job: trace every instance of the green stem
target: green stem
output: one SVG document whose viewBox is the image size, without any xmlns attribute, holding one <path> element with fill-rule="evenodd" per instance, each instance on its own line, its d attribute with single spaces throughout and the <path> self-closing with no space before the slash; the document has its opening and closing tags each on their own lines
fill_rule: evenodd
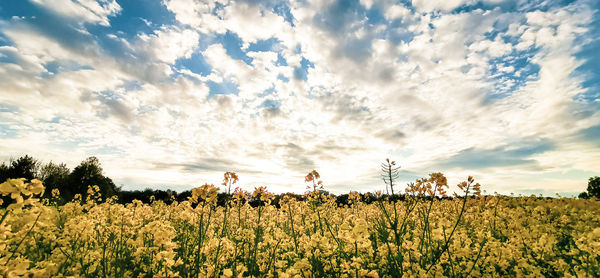
<svg viewBox="0 0 600 278">
<path fill-rule="evenodd" d="M 294 246 L 296 254 L 298 254 L 298 244 L 296 236 L 294 227 L 293 216 L 291 210 L 291 205 L 292 204 L 288 203 L 288 211 L 291 224 L 292 235 L 293 237 L 294 242 Z"/>
<path fill-rule="evenodd" d="M 37 223 L 42 213 L 40 212 L 37 217 L 35 221 L 32 225 L 30 229 L 26 232 L 25 236 L 24 236 L 13 250 L 10 257 L 7 259 L 6 263 L 7 263 L 13 258 L 16 253 L 16 252 L 26 238 L 27 238 L 29 234 L 33 229 Z"/>
<path fill-rule="evenodd" d="M 7 209 L 0 220 L 0 223 L 1 225 L 6 218 L 10 211 Z"/>
<path fill-rule="evenodd" d="M 470 269 L 465 276 L 466 277 L 468 277 L 474 268 L 479 259 L 481 255 L 481 253 L 484 247 L 487 242 L 487 238 L 486 241 L 485 239 L 481 245 L 476 258 L 472 265 Z"/>
<path fill-rule="evenodd" d="M 427 268 L 426 273 L 428 273 L 434 265 L 438 262 L 441 257 L 442 254 L 447 251 L 448 247 L 449 247 L 450 241 L 457 228 L 459 224 L 466 207 L 466 204 L 468 196 L 470 184 L 468 184 L 466 188 L 461 210 L 456 222 L 443 247 L 442 250 L 436 257 L 433 261 L 431 265 Z"/>
</svg>

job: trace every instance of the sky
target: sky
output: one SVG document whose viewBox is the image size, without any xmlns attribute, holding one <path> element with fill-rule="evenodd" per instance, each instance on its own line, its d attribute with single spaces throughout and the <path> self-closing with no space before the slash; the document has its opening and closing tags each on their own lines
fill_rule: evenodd
<svg viewBox="0 0 600 278">
<path fill-rule="evenodd" d="M 472 175 L 487 193 L 571 196 L 585 190 L 588 177 L 600 175 L 600 1 L 450 0 L 441 1 L 337 0 L 262 1 L 188 0 L 27 0 L 0 2 L 0 159 L 5 161 L 28 154 L 44 162 L 65 162 L 71 169 L 88 156 L 98 156 L 106 175 L 126 190 L 146 188 L 184 190 L 206 183 L 220 184 L 224 171 L 237 171 L 244 189 L 265 185 L 273 192 L 305 192 L 304 176 L 315 168 L 321 175 L 326 190 L 334 193 L 371 192 L 385 188 L 380 176 L 380 164 L 388 157 L 401 166 L 397 190 L 402 190 L 405 184 L 434 172 L 443 172 L 454 185 Z"/>
</svg>

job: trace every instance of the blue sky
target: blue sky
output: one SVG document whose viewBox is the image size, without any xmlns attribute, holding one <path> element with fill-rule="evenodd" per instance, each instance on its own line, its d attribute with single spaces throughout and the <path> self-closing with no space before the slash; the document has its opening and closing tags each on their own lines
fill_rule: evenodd
<svg viewBox="0 0 600 278">
<path fill-rule="evenodd" d="M 212 0 L 116 1 L 29 0 L 0 2 L 0 160 L 30 154 L 44 161 L 65 161 L 72 167 L 88 156 L 99 156 L 107 174 L 126 189 L 150 187 L 183 190 L 207 182 L 218 184 L 224 171 L 237 171 L 245 189 L 267 184 L 274 192 L 303 192 L 303 175 L 316 168 L 331 192 L 372 191 L 384 188 L 379 178 L 379 163 L 389 156 L 402 166 L 401 184 L 437 171 L 444 172 L 454 184 L 473 174 L 487 192 L 572 195 L 585 190 L 587 178 L 600 174 L 600 29 L 599 1 L 422 0 L 408 1 L 371 0 L 349 1 L 216 1 Z"/>
</svg>

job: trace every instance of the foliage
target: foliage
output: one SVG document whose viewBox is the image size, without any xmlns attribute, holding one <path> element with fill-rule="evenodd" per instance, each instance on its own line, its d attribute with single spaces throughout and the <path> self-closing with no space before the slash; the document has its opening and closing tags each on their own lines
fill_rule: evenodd
<svg viewBox="0 0 600 278">
<path fill-rule="evenodd" d="M 175 201 L 180 202 L 188 199 L 191 195 L 191 191 L 184 191 L 179 193 L 175 191 L 171 190 L 167 190 L 153 189 L 147 188 L 143 190 L 136 190 L 130 191 L 120 190 L 118 194 L 119 197 L 118 202 L 124 204 L 130 203 L 136 200 L 140 201 L 147 204 L 151 203 L 154 201 L 161 201 L 167 204 L 170 204 Z"/>
<path fill-rule="evenodd" d="M 8 165 L 2 163 L 2 166 L 0 166 L 0 179 L 4 180 L 7 179 L 24 178 L 30 180 L 36 178 L 39 170 L 40 164 L 37 160 L 27 155 L 26 155 L 15 160 L 11 160 Z"/>
<path fill-rule="evenodd" d="M 58 164 L 52 162 L 49 163 L 41 167 L 39 177 L 41 181 L 42 181 L 46 188 L 45 197 L 49 197 L 53 189 L 56 189 L 60 191 L 66 191 L 65 186 L 69 184 L 69 180 L 70 170 L 64 163 Z"/>
<path fill-rule="evenodd" d="M 114 196 L 120 193 L 118 188 L 114 184 L 111 179 L 103 175 L 103 171 L 99 161 L 96 157 L 89 157 L 83 161 L 71 171 L 64 163 L 58 164 L 51 162 L 43 165 L 37 160 L 27 155 L 14 160 L 10 161 L 8 165 L 4 163 L 0 164 L 0 180 L 20 178 L 25 178 L 26 180 L 39 179 L 45 184 L 47 190 L 43 196 L 47 198 L 51 197 L 52 191 L 56 188 L 61 194 L 61 202 L 64 203 L 71 200 L 78 194 L 85 199 L 87 192 L 89 186 L 97 186 L 101 194 L 106 197 Z M 7 201 L 6 196 L 2 200 Z"/>
<path fill-rule="evenodd" d="M 352 191 L 343 198 L 345 204 L 341 205 L 336 197 L 321 192 L 323 184 L 317 172 L 313 170 L 305 179 L 310 189 L 304 196 L 281 195 L 277 207 L 273 203 L 275 197 L 264 187 L 256 188 L 252 193 L 236 188 L 231 192 L 238 178 L 226 173 L 223 185 L 224 205 L 219 207 L 219 188 L 209 184 L 193 189 L 188 199 L 167 204 L 161 201 L 116 203 L 114 198 L 102 198 L 99 186 L 89 187 L 84 201 L 79 194 L 73 201 L 60 206 L 55 200 L 41 202 L 35 197 L 43 194 L 44 188 L 39 180 L 10 179 L 0 185 L 0 194 L 11 198 L 10 206 L 0 211 L 0 277 L 250 277 L 498 277 L 595 277 L 600 271 L 600 201 L 567 198 L 541 199 L 530 197 L 480 196 L 478 184 L 471 177 L 458 185 L 462 195 L 452 198 L 443 198 L 449 189 L 447 179 L 440 173 L 434 173 L 409 185 L 402 200 L 387 198 L 379 194 L 359 194 Z"/>
<path fill-rule="evenodd" d="M 85 198 L 87 194 L 87 188 L 91 185 L 97 185 L 100 189 L 101 195 L 109 197 L 117 194 L 117 188 L 111 179 L 103 175 L 103 170 L 98 159 L 95 157 L 89 157 L 74 168 L 69 177 L 70 186 L 65 194 L 71 195 L 80 194 Z"/>
<path fill-rule="evenodd" d="M 27 180 L 31 180 L 37 177 L 38 172 L 40 163 L 35 159 L 27 155 L 24 156 L 17 159 L 9 161 L 8 165 L 3 162 L 0 166 L 0 180 L 23 178 Z M 5 203 L 11 199 L 7 197 L 0 198 L 0 203 Z"/>
<path fill-rule="evenodd" d="M 600 179 L 599 175 L 594 177 L 590 177 L 588 181 L 588 183 L 587 192 L 584 192 L 578 196 L 581 198 L 589 198 L 594 197 L 598 199 L 600 199 Z"/>
</svg>

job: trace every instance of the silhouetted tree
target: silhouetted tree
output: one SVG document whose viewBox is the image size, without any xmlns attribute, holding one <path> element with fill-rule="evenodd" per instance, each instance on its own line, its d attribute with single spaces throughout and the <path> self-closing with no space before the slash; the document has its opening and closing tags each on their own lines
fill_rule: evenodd
<svg viewBox="0 0 600 278">
<path fill-rule="evenodd" d="M 346 194 L 337 195 L 336 200 L 336 204 L 339 206 L 347 206 L 349 205 L 349 201 L 348 200 L 349 194 L 346 193 Z"/>
<path fill-rule="evenodd" d="M 8 167 L 6 177 L 2 177 L 5 179 L 13 178 L 24 178 L 28 180 L 32 179 L 37 178 L 40 164 L 37 160 L 32 157 L 26 155 L 21 157 L 14 161 L 10 162 L 10 166 Z"/>
<path fill-rule="evenodd" d="M 2 162 L 0 165 L 0 183 L 5 181 L 8 177 L 9 167 L 10 166 L 5 163 L 6 162 Z"/>
<path fill-rule="evenodd" d="M 95 157 L 92 156 L 83 161 L 76 167 L 72 171 L 69 176 L 69 185 L 68 192 L 64 192 L 64 196 L 68 199 L 72 198 L 76 194 L 81 194 L 84 199 L 87 194 L 87 190 L 89 186 L 97 185 L 100 189 L 103 199 L 117 194 L 118 189 L 110 178 L 104 176 L 99 160 Z"/>
<path fill-rule="evenodd" d="M 124 204 L 126 203 L 130 203 L 134 200 L 138 200 L 144 203 L 150 203 L 153 196 L 155 201 L 162 201 L 167 204 L 171 204 L 173 200 L 180 202 L 187 200 L 191 195 L 191 191 L 189 190 L 178 193 L 172 190 L 155 190 L 147 188 L 142 191 L 138 190 L 129 191 L 127 190 L 123 190 L 119 192 L 119 202 Z"/>
<path fill-rule="evenodd" d="M 580 198 L 586 198 L 595 197 L 599 199 L 600 199 L 600 179 L 599 175 L 594 177 L 590 177 L 588 181 L 588 183 L 587 192 L 584 192 L 579 195 Z"/>
<path fill-rule="evenodd" d="M 57 189 L 61 192 L 65 191 L 69 191 L 68 187 L 69 185 L 69 178 L 70 170 L 64 163 L 58 164 L 54 164 L 53 162 L 49 162 L 49 163 L 41 167 L 39 177 L 43 183 L 46 188 L 44 195 L 46 197 L 50 197 L 53 189 Z"/>
<path fill-rule="evenodd" d="M 39 162 L 35 159 L 27 155 L 21 157 L 16 160 L 12 160 L 7 164 L 4 163 L 0 164 L 0 184 L 8 179 L 25 178 L 29 180 L 37 178 L 38 174 L 39 166 Z M 3 202 L 3 207 L 4 207 L 11 202 L 11 198 L 8 196 L 0 196 Z"/>
<path fill-rule="evenodd" d="M 0 183 L 2 183 L 8 179 L 8 175 L 10 167 L 6 163 L 2 162 L 0 165 Z M 2 204 L 1 206 L 0 204 L 0 208 L 4 208 L 8 206 L 11 202 L 11 200 L 10 196 L 1 196 L 0 194 L 0 201 Z"/>
<path fill-rule="evenodd" d="M 176 199 L 176 201 L 180 202 L 188 200 L 192 195 L 192 194 L 191 190 L 188 190 L 181 192 L 177 194 Z"/>
</svg>

